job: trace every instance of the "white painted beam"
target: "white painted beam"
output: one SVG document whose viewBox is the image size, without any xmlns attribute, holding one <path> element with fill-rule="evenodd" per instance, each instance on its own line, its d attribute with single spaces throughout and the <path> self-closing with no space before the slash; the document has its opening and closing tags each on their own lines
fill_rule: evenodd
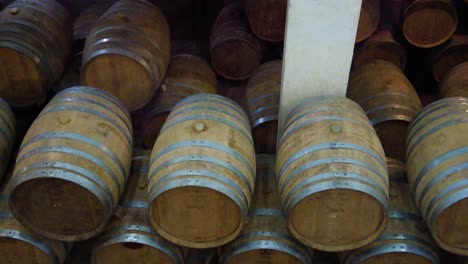
<svg viewBox="0 0 468 264">
<path fill-rule="evenodd" d="M 279 123 L 280 131 L 287 115 L 299 102 L 309 97 L 323 95 L 338 95 L 345 96 L 353 52 L 361 5 L 361 0 L 288 0 L 287 24 L 285 40 Z"/>
</svg>

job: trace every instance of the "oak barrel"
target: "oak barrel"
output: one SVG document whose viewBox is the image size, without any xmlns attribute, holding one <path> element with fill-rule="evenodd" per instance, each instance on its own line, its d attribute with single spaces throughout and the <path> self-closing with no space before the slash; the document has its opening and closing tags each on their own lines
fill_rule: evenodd
<svg viewBox="0 0 468 264">
<path fill-rule="evenodd" d="M 288 218 L 289 228 L 293 235 L 305 245 L 323 251 L 339 251 L 355 249 L 369 243 L 378 237 L 386 227 L 387 221 L 388 178 L 384 152 L 377 136 L 364 111 L 354 102 L 346 98 L 331 96 L 321 96 L 308 99 L 292 110 L 288 117 L 280 137 L 276 165 L 278 187 L 284 210 Z"/>
<path fill-rule="evenodd" d="M 239 263 L 250 264 L 260 263 L 279 264 L 311 264 L 307 249 L 300 244 L 290 233 L 288 228 L 287 221 L 283 213 L 276 183 L 275 174 L 275 155 L 257 155 L 257 169 L 256 182 L 252 205 L 246 222 L 246 226 L 238 238 L 226 246 L 221 250 L 220 259 L 220 264 L 235 264 Z"/>
<path fill-rule="evenodd" d="M 189 249 L 187 250 L 185 259 L 185 263 L 190 264 L 218 264 L 217 253 L 218 249 L 216 248 L 212 248 L 214 249 Z"/>
<path fill-rule="evenodd" d="M 398 263 L 425 264 L 439 264 L 438 249 L 423 224 L 408 184 L 406 174 L 406 165 L 398 160 L 387 159 L 390 179 L 389 218 L 389 223 L 383 234 L 372 243 L 357 250 L 341 254 L 342 263 L 347 264 L 354 264 L 363 263 L 367 264 Z"/>
<path fill-rule="evenodd" d="M 276 60 L 265 63 L 259 67 L 248 81 L 246 94 L 249 114 L 255 146 L 256 153 L 273 154 L 276 152 L 277 129 L 280 98 L 282 67 L 282 60 Z"/>
<path fill-rule="evenodd" d="M 387 61 L 376 60 L 355 69 L 351 74 L 347 93 L 347 97 L 358 103 L 366 112 L 380 139 L 385 151 L 387 157 L 394 158 L 403 161 L 405 160 L 405 143 L 408 125 L 420 111 L 422 107 L 418 95 L 413 87 L 400 68 Z"/>
<path fill-rule="evenodd" d="M 432 60 L 432 69 L 433 75 L 435 80 L 439 82 L 443 80 L 446 75 L 456 66 L 464 62 L 468 61 L 468 35 L 455 34 L 446 45 L 434 52 Z"/>
<path fill-rule="evenodd" d="M 120 99 L 131 112 L 144 107 L 155 93 L 166 73 L 170 57 L 169 27 L 163 13 L 155 6 L 149 2 L 142 0 L 120 0 L 113 4 L 92 29 L 86 41 L 83 58 L 82 83 L 86 85 L 106 90 Z"/>
<path fill-rule="evenodd" d="M 132 129 L 129 115 L 123 104 L 110 94 L 98 89 L 87 87 L 72 87 L 57 94 L 42 111 L 30 127 L 21 144 L 11 182 L 10 207 L 17 220 L 26 227 L 46 237 L 66 241 L 84 240 L 95 235 L 101 231 L 110 217 L 122 192 L 130 169 L 132 144 Z"/>
<path fill-rule="evenodd" d="M 148 177 L 149 182 L 150 218 L 152 225 L 161 236 L 176 244 L 194 248 L 208 248 L 223 245 L 233 240 L 241 231 L 250 203 L 255 181 L 255 154 L 249 124 L 246 114 L 236 103 L 222 96 L 207 94 L 198 94 L 186 98 L 174 106 L 153 148 Z"/>
<path fill-rule="evenodd" d="M 55 94 L 61 91 L 70 87 L 76 86 L 80 86 L 81 84 L 81 80 L 80 76 L 81 74 L 82 52 L 80 52 L 71 56 L 68 63 L 67 67 L 65 69 L 64 73 L 58 82 L 53 86 L 52 91 Z"/>
<path fill-rule="evenodd" d="M 449 39 L 454 33 L 457 27 L 458 21 L 458 17 L 456 8 L 452 2 L 452 0 L 404 0 L 404 10 L 401 17 L 402 23 L 402 31 L 404 36 L 408 42 L 417 47 L 424 48 L 431 48 L 440 45 Z"/>
<path fill-rule="evenodd" d="M 173 106 L 178 102 L 188 96 L 200 93 L 217 93 L 217 78 L 215 73 L 209 64 L 203 59 L 199 57 L 187 54 L 181 54 L 172 57 L 166 76 L 157 94 L 144 109 L 143 128 L 144 146 L 149 149 L 153 147 L 157 137 Z"/>
<path fill-rule="evenodd" d="M 7 6 L 0 14 L 0 64 L 9 66 L 0 67 L 0 96 L 11 105 L 18 106 L 26 106 L 38 103 L 45 98 L 47 91 L 52 84 L 59 79 L 64 69 L 65 63 L 71 49 L 71 18 L 66 9 L 53 0 L 17 0 Z"/>
<path fill-rule="evenodd" d="M 449 72 L 442 81 L 439 86 L 439 93 L 442 98 L 455 97 L 468 97 L 468 62 L 464 62 L 456 66 Z"/>
<path fill-rule="evenodd" d="M 379 25 L 380 19 L 381 7 L 381 0 L 362 0 L 362 2 L 356 37 L 356 43 L 362 42 L 370 37 L 377 29 Z"/>
<path fill-rule="evenodd" d="M 79 52 L 83 50 L 85 42 L 88 37 L 91 30 L 102 15 L 108 10 L 112 3 L 105 1 L 107 2 L 97 3 L 91 5 L 80 13 L 80 14 L 75 20 L 73 26 L 73 35 L 72 37 L 74 42 L 74 46 L 75 52 Z"/>
<path fill-rule="evenodd" d="M 271 42 L 278 42 L 283 41 L 285 33 L 285 28 L 287 9 L 287 0 L 245 0 L 246 11 L 250 26 L 251 29 L 255 34 L 257 36 L 263 40 Z"/>
<path fill-rule="evenodd" d="M 234 80 L 243 80 L 248 78 L 260 64 L 263 54 L 263 43 L 254 35 L 250 31 L 249 26 L 242 7 L 239 3 L 234 3 L 224 7 L 218 15 L 212 27 L 210 38 L 210 48 L 211 62 L 217 73 L 227 79 Z"/>
<path fill-rule="evenodd" d="M 16 135 L 16 121 L 15 116 L 13 112 L 9 106 L 4 100 L 0 98 L 0 180 L 2 179 L 8 167 L 11 154 L 13 147 L 15 143 Z"/>
<path fill-rule="evenodd" d="M 421 213 L 431 232 L 432 236 L 438 244 L 444 249 L 455 254 L 468 255 L 468 213 L 468 185 L 466 178 L 468 171 L 468 121 L 468 99 L 461 97 L 452 97 L 435 102 L 425 107 L 421 113 L 415 118 L 410 127 L 407 142 L 407 165 L 409 182 Z"/>
<path fill-rule="evenodd" d="M 122 213 L 112 219 L 107 226 L 105 232 L 99 237 L 93 250 L 92 259 L 92 264 L 123 263 L 147 263 L 150 261 L 154 263 L 169 264 L 180 264 L 184 263 L 181 249 L 171 243 L 164 240 L 153 230 L 148 220 L 147 181 L 148 168 L 150 156 L 150 151 L 135 150 L 132 162 L 132 168 L 124 194 L 122 198 L 120 207 Z"/>
</svg>

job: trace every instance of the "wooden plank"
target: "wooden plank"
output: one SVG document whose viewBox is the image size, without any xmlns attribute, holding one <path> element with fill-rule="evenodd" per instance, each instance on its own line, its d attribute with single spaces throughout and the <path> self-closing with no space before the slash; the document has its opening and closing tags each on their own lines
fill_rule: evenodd
<svg viewBox="0 0 468 264">
<path fill-rule="evenodd" d="M 288 0 L 287 27 L 285 41 L 285 49 L 283 61 L 283 70 L 279 124 L 281 128 L 288 113 L 300 102 L 308 97 L 324 95 L 338 95 L 345 96 L 360 12 L 361 0 Z"/>
</svg>

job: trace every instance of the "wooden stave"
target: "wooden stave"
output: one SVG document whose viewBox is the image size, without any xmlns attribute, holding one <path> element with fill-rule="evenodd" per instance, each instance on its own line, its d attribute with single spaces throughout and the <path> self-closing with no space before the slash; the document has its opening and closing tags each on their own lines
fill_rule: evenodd
<svg viewBox="0 0 468 264">
<path fill-rule="evenodd" d="M 466 77 L 463 73 L 467 71 L 468 62 L 464 62 L 454 67 L 445 75 L 444 79 L 440 82 L 439 87 L 439 93 L 442 98 L 455 97 L 468 97 L 468 88 L 466 85 L 467 82 Z"/>
<path fill-rule="evenodd" d="M 7 170 L 13 147 L 15 143 L 16 135 L 16 120 L 15 115 L 12 110 L 9 106 L 6 101 L 0 98 L 0 147 L 1 145 L 0 152 L 1 159 L 0 166 L 0 179 L 2 179 L 4 175 Z"/>
</svg>

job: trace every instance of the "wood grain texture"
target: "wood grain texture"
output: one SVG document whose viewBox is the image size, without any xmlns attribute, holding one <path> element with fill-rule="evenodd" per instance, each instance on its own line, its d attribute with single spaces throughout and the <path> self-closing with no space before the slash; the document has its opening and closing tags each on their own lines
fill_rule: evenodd
<svg viewBox="0 0 468 264">
<path fill-rule="evenodd" d="M 251 30 L 260 38 L 263 40 L 271 42 L 278 42 L 283 41 L 285 33 L 285 29 L 287 9 L 287 0 L 247 0 L 245 3 L 245 7 Z"/>
<path fill-rule="evenodd" d="M 426 223 L 434 239 L 440 247 L 455 254 L 468 255 L 468 240 L 465 235 L 468 229 L 468 187 L 465 181 L 467 172 L 466 166 L 468 158 L 466 151 L 468 139 L 468 133 L 462 133 L 468 129 L 465 121 L 468 116 L 468 99 L 459 97 L 440 100 L 425 107 L 421 114 L 417 116 L 410 127 L 407 141 L 408 179 L 417 204 Z"/>
<path fill-rule="evenodd" d="M 159 234 L 175 244 L 195 248 L 209 248 L 225 244 L 233 240 L 241 231 L 249 205 L 255 182 L 255 154 L 247 115 L 237 104 L 222 96 L 207 94 L 198 94 L 186 98 L 173 108 L 153 148 L 149 173 L 150 217 L 152 225 Z"/>
<path fill-rule="evenodd" d="M 315 249 L 332 252 L 354 249 L 367 244 L 377 238 L 387 225 L 388 176 L 384 152 L 377 136 L 364 111 L 354 102 L 346 98 L 334 96 L 322 96 L 306 100 L 291 112 L 280 139 L 276 166 L 278 186 L 284 210 L 288 217 L 289 229 L 296 238 L 304 244 Z"/>
<path fill-rule="evenodd" d="M 358 27 L 356 35 L 356 43 L 362 42 L 370 37 L 377 29 L 379 25 L 380 19 L 381 7 L 381 0 L 362 0 L 362 3 Z"/>
<path fill-rule="evenodd" d="M 359 104 L 366 112 L 379 137 L 385 151 L 387 157 L 395 158 L 404 162 L 406 158 L 406 142 L 407 129 L 410 123 L 421 110 L 422 106 L 416 91 L 404 74 L 398 67 L 391 63 L 386 61 L 378 60 L 369 63 L 357 68 L 351 73 L 347 96 Z"/>
<path fill-rule="evenodd" d="M 87 87 L 74 87 L 65 90 L 54 97 L 32 124 L 23 140 L 16 162 L 11 184 L 10 208 L 20 223 L 45 237 L 67 241 L 83 240 L 92 237 L 101 231 L 110 217 L 124 188 L 130 167 L 132 142 L 132 129 L 129 115 L 125 108 L 115 97 L 98 89 Z"/>
<path fill-rule="evenodd" d="M 446 45 L 445 45 L 432 54 L 432 72 L 435 80 L 439 82 L 457 65 L 464 62 L 468 61 L 468 36 L 460 34 L 455 34 Z"/>
<path fill-rule="evenodd" d="M 468 62 L 464 62 L 454 67 L 445 77 L 442 81 L 439 86 L 439 93 L 442 98 L 455 97 L 468 97 Z"/>
<path fill-rule="evenodd" d="M 170 57 L 169 27 L 163 14 L 157 7 L 150 3 L 142 0 L 122 0 L 115 3 L 100 19 L 91 31 L 85 45 L 83 59 L 82 84 L 102 89 L 109 92 L 120 99 L 131 112 L 144 107 L 155 93 L 166 73 Z"/>
<path fill-rule="evenodd" d="M 9 106 L 4 100 L 0 98 L 0 180 L 3 179 L 4 175 L 8 169 L 10 158 L 12 154 L 13 146 L 15 145 L 16 133 L 16 120 L 15 115 Z"/>
</svg>

